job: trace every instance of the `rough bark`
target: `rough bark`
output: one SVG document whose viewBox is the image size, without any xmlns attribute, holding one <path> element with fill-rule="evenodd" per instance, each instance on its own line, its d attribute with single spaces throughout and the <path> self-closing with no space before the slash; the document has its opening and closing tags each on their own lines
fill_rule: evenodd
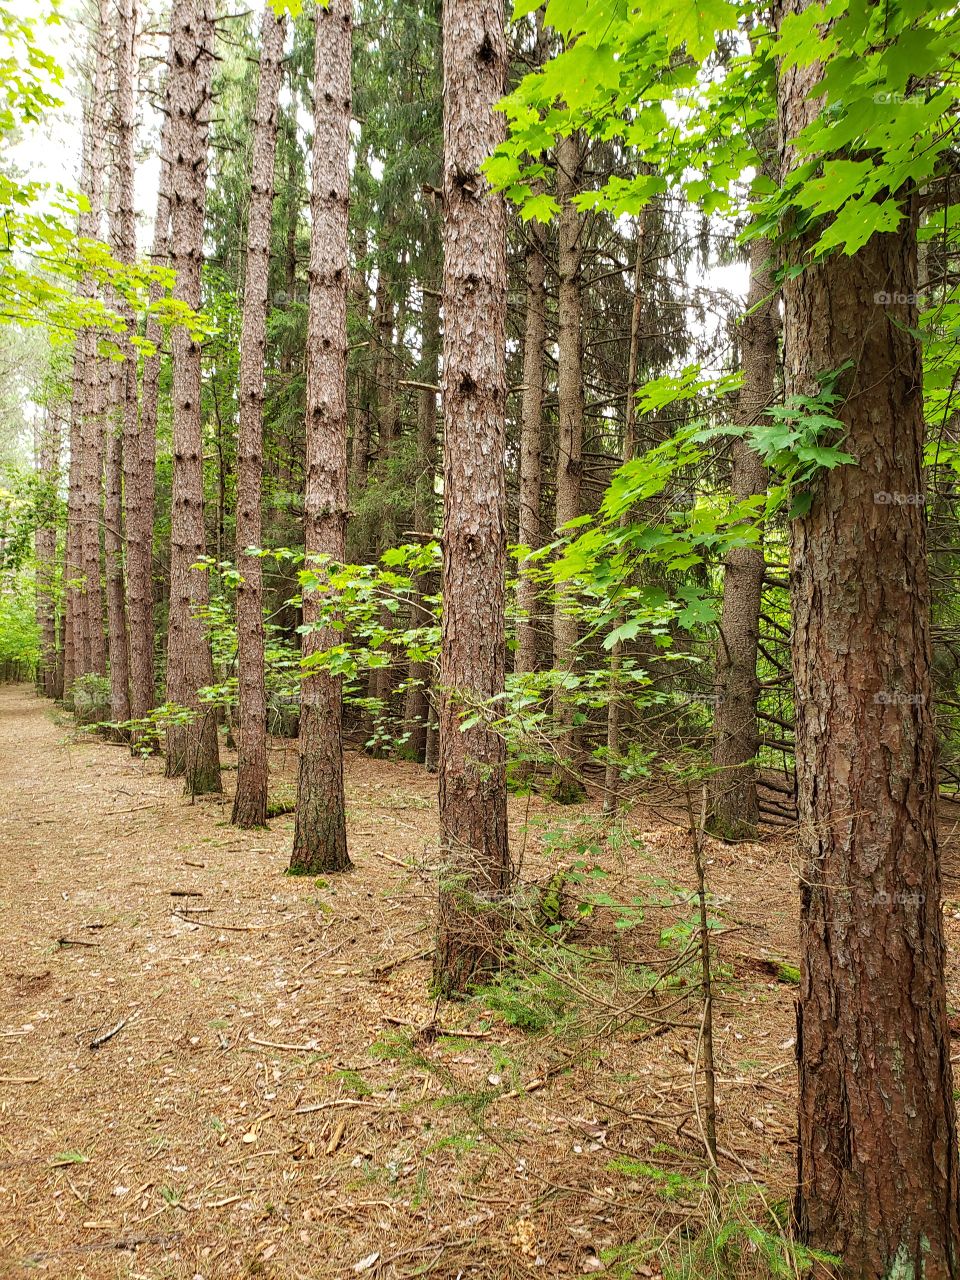
<svg viewBox="0 0 960 1280">
<path fill-rule="evenodd" d="M 285 24 L 267 3 L 261 23 L 260 75 L 255 113 L 239 375 L 239 421 L 237 459 L 236 555 L 241 577 L 237 597 L 239 740 L 237 786 L 232 815 L 233 823 L 243 828 L 265 826 L 267 813 L 268 770 L 266 744 L 266 698 L 264 668 L 263 572 L 260 556 L 247 554 L 248 548 L 260 546 L 262 534 L 263 407 L 266 334 L 274 173 Z"/>
<path fill-rule="evenodd" d="M 877 235 L 851 257 L 838 253 L 784 283 L 785 387 L 787 394 L 816 392 L 816 375 L 855 362 L 841 384 L 846 447 L 857 461 L 824 473 L 814 486 L 811 512 L 792 523 L 791 567 L 798 793 L 804 863 L 801 882 L 801 983 L 798 1016 L 799 1108 L 798 1228 L 805 1242 L 843 1257 L 844 1274 L 856 1280 L 940 1280 L 960 1274 L 960 1194 L 946 1002 L 936 818 L 935 736 L 931 700 L 930 592 L 927 569 L 922 459 L 924 438 L 921 361 L 915 331 L 917 279 L 916 227 L 911 218 L 895 234 Z M 821 107 L 814 93 L 817 69 L 804 66 L 780 72 L 778 108 L 783 165 L 797 162 L 789 143 Z M 810 244 L 802 237 L 791 245 L 791 260 L 800 261 Z M 801 9 L 804 0 L 785 0 L 779 18 Z M 902 494 L 899 504 L 877 501 L 876 494 Z"/>
<path fill-rule="evenodd" d="M 131 306 L 117 295 L 112 300 L 128 327 L 117 342 L 122 360 L 109 365 L 110 409 L 106 426 L 104 529 L 105 578 L 107 602 L 111 721 L 116 725 L 128 722 L 131 715 L 129 642 L 125 583 L 123 485 L 125 448 L 137 448 L 138 424 L 137 354 L 130 340 L 135 321 Z M 131 266 L 136 259 L 135 182 L 135 86 L 137 55 L 137 12 L 135 0 L 121 0 L 116 9 L 115 70 L 115 132 L 114 163 L 110 194 L 110 243 L 117 260 Z M 116 731 L 125 740 L 127 731 Z"/>
<path fill-rule="evenodd" d="M 305 547 L 308 564 L 323 556 L 337 563 L 344 560 L 347 516 L 347 301 L 350 279 L 348 233 L 349 205 L 349 135 L 352 83 L 352 0 L 331 0 L 328 9 L 317 8 L 314 95 L 314 127 L 307 361 Z M 343 775 L 341 678 L 319 670 L 302 681 L 299 740 L 299 769 L 294 842 L 290 870 L 296 873 L 322 873 L 347 870 L 351 864 L 347 848 Z M 339 642 L 339 632 L 321 622 L 322 600 L 318 592 L 303 592 L 303 661 Z"/>
<path fill-rule="evenodd" d="M 205 555 L 201 391 L 201 350 L 199 344 L 182 324 L 173 331 L 173 455 L 169 626 L 167 661 L 167 699 L 192 713 L 189 724 L 168 731 L 167 775 L 185 777 L 187 793 L 195 795 L 221 791 L 217 721 L 211 709 L 202 705 L 198 690 L 213 683 L 212 655 L 201 614 L 209 602 L 208 573 L 194 567 Z M 176 0 L 171 15 L 172 53 L 169 68 L 172 155 L 170 263 L 176 274 L 174 297 L 196 310 L 200 310 L 206 170 L 214 36 L 212 0 Z"/>
<path fill-rule="evenodd" d="M 97 353 L 98 335 L 93 328 L 84 328 L 77 336 L 74 355 L 71 443 L 71 496 L 73 500 L 73 530 L 67 541 L 71 580 L 75 585 L 71 591 L 69 625 L 72 631 L 72 676 L 107 672 L 101 579 L 100 534 L 103 459 L 103 396 L 101 361 Z M 78 230 L 83 238 L 100 239 L 102 233 L 108 72 L 109 68 L 109 0 L 98 0 L 97 15 L 90 41 L 90 54 L 93 64 L 89 98 L 84 115 L 81 188 L 89 206 L 80 214 Z M 94 296 L 97 284 L 88 276 L 81 283 L 81 293 L 88 298 Z"/>
<path fill-rule="evenodd" d="M 131 663 L 131 716 L 137 720 L 144 718 L 156 703 L 153 555 L 155 496 L 156 439 L 159 407 L 159 382 L 163 333 L 157 321 L 148 314 L 144 335 L 156 351 L 144 358 L 139 429 L 134 437 L 125 437 L 124 460 L 128 617 Z M 170 60 L 168 56 L 164 94 L 165 112 L 161 131 L 158 187 L 150 258 L 153 266 L 167 266 L 169 258 L 172 162 L 172 129 Z M 150 285 L 150 302 L 156 304 L 164 293 L 159 283 Z M 141 744 L 144 736 L 135 730 L 131 738 L 134 750 Z"/>
<path fill-rule="evenodd" d="M 762 545 L 733 548 L 724 561 L 723 596 L 716 662 L 716 701 L 714 710 L 712 763 L 715 771 L 710 780 L 708 826 L 713 833 L 728 839 L 752 839 L 756 835 L 759 819 L 755 758 L 759 749 L 757 656 L 765 560 Z M 749 426 L 760 421 L 775 394 L 779 330 L 778 294 L 774 280 L 773 247 L 767 239 L 752 241 L 747 312 L 741 324 L 741 364 L 743 378 L 737 413 L 738 425 Z M 738 502 L 766 492 L 767 473 L 759 455 L 742 439 L 734 439 L 731 451 L 731 494 Z"/>
<path fill-rule="evenodd" d="M 581 514 L 581 486 L 584 409 L 582 346 L 581 247 L 584 219 L 571 200 L 577 190 L 583 145 L 576 134 L 559 141 L 556 158 L 556 190 L 561 209 L 558 228 L 558 440 L 557 445 L 555 525 L 558 529 Z M 562 686 L 557 688 L 554 701 L 557 761 L 554 780 L 554 796 L 563 803 L 582 799 L 583 792 L 579 777 L 579 749 L 573 724 L 574 706 Z M 562 587 L 557 590 L 554 611 L 554 668 L 557 673 L 571 673 L 576 665 L 579 630 L 576 614 Z"/>
<path fill-rule="evenodd" d="M 444 192 L 444 353 L 442 386 L 444 425 L 443 609 L 439 701 L 439 785 L 441 840 L 445 870 L 440 895 L 434 978 L 439 993 L 456 996 L 496 963 L 500 917 L 497 905 L 512 883 L 506 816 L 505 749 L 502 737 L 482 722 L 464 730 L 462 720 L 504 689 L 506 532 L 504 467 L 505 421 L 506 214 L 503 199 L 491 193 L 480 168 L 502 138 L 502 117 L 492 109 L 503 92 L 507 67 L 503 0 L 447 0 L 443 8 Z"/>
</svg>

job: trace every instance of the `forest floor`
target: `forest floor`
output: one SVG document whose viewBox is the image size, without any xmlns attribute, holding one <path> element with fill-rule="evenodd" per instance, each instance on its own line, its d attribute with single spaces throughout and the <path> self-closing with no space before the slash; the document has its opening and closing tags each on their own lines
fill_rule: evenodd
<svg viewBox="0 0 960 1280">
<path fill-rule="evenodd" d="M 347 780 L 352 873 L 325 880 L 286 876 L 293 818 L 245 834 L 230 827 L 228 801 L 189 802 L 158 765 L 83 732 L 24 687 L 6 686 L 0 700 L 0 1276 L 241 1279 L 564 1276 L 597 1273 L 658 1277 L 668 1255 L 712 1275 L 703 1188 L 704 1150 L 692 1078 L 700 1056 L 699 1003 L 687 995 L 690 902 L 675 891 L 693 884 L 688 836 L 665 817 L 638 810 L 616 831 L 604 826 L 591 805 L 559 808 L 537 797 L 511 798 L 511 836 L 526 882 L 541 882 L 580 859 L 607 869 L 599 888 L 610 900 L 647 903 L 618 931 L 615 911 L 599 906 L 566 943 L 542 934 L 511 996 L 436 1007 L 428 992 L 436 852 L 435 780 L 415 765 L 348 756 Z M 716 1027 L 722 1218 L 735 1223 L 789 1197 L 793 1164 L 794 996 L 796 871 L 788 837 L 759 845 L 707 845 L 719 976 Z M 960 909 L 947 904 L 951 1006 L 960 1000 Z M 295 744 L 271 752 L 279 787 L 295 765 Z"/>
</svg>

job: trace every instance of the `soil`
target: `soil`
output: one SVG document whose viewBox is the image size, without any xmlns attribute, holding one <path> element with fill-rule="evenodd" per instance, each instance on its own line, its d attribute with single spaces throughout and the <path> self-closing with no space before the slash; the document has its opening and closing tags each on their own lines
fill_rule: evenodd
<svg viewBox="0 0 960 1280">
<path fill-rule="evenodd" d="M 428 994 L 437 849 L 435 780 L 418 766 L 349 755 L 347 778 L 352 873 L 322 880 L 287 876 L 293 817 L 275 818 L 264 832 L 231 828 L 229 798 L 192 803 L 160 767 L 75 726 L 24 686 L 3 686 L 0 701 L 0 1275 L 214 1279 L 431 1276 L 438 1280 L 591 1274 L 659 1276 L 669 1254 L 693 1250 L 705 1223 L 701 1009 L 689 931 L 693 877 L 689 837 L 672 813 L 638 808 L 612 826 L 590 804 L 562 808 L 528 795 L 511 798 L 511 843 L 526 885 L 546 885 L 558 869 L 602 867 L 607 875 L 563 888 L 563 917 L 544 916 L 531 889 L 520 895 L 518 950 L 546 968 L 546 985 L 519 983 L 511 1013 L 534 1028 L 507 1025 L 497 994 L 439 1007 Z M 715 1018 L 722 1212 L 755 1216 L 789 1197 L 793 1167 L 793 1064 L 796 868 L 789 835 L 779 832 L 760 845 L 706 844 L 718 979 Z M 292 777 L 296 744 L 275 742 L 270 756 L 277 789 Z M 957 923 L 949 905 L 951 1001 L 958 1002 Z M 643 904 L 578 911 L 577 899 L 600 890 L 605 901 Z"/>
</svg>

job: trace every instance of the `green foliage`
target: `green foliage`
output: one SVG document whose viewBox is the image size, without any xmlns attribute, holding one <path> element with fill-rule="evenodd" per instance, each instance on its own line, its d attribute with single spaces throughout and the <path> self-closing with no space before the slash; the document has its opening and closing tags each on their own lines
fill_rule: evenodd
<svg viewBox="0 0 960 1280">
<path fill-rule="evenodd" d="M 36 619 L 32 582 L 24 572 L 5 579 L 0 578 L 0 665 L 20 666 L 25 673 L 35 670 L 40 655 L 40 637 Z"/>
<path fill-rule="evenodd" d="M 110 683 L 107 677 L 89 673 L 76 678 L 69 692 L 69 697 L 76 720 L 80 725 L 89 726 L 100 725 L 109 720 L 110 708 Z"/>
</svg>

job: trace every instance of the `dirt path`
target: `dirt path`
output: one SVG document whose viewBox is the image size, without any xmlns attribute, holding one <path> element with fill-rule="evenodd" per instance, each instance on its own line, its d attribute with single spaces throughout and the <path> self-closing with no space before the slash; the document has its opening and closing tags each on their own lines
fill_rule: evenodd
<svg viewBox="0 0 960 1280">
<path fill-rule="evenodd" d="M 465 1035 L 438 1039 L 428 988 L 435 805 L 433 781 L 419 768 L 352 757 L 347 764 L 350 843 L 357 871 L 331 882 L 287 878 L 291 819 L 277 819 L 268 832 L 238 833 L 222 803 L 189 804 L 156 765 L 74 730 L 24 687 L 0 691 L 0 1276 L 237 1278 L 485 1276 L 581 1274 L 656 1225 L 671 1230 L 681 1210 L 633 1166 L 703 1167 L 689 1089 L 694 1032 L 606 1019 L 601 1035 L 568 1041 L 506 1027 L 477 1002 L 439 1011 L 445 1028 Z M 732 1176 L 755 1175 L 777 1189 L 790 1171 L 792 994 L 756 958 L 783 952 L 792 929 L 790 870 L 781 850 L 755 848 L 714 858 L 715 888 L 736 917 L 723 959 L 739 982 L 722 1007 L 718 1031 L 724 1140 Z M 540 876 L 571 859 L 548 830 L 590 818 L 519 799 L 511 802 L 513 848 L 526 844 L 525 872 Z M 660 875 L 683 873 L 676 837 L 654 827 L 644 834 L 644 856 Z"/>
</svg>

